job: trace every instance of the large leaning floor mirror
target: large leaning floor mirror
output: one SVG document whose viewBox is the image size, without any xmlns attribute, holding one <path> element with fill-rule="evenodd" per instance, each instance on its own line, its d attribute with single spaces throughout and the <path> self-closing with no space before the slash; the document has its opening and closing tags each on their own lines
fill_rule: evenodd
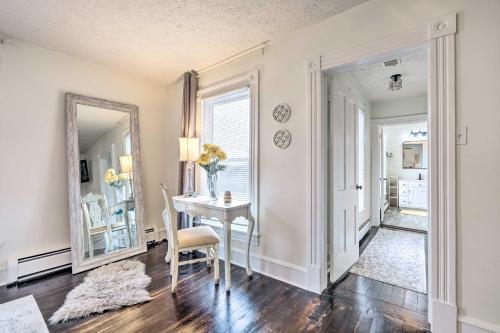
<svg viewBox="0 0 500 333">
<path fill-rule="evenodd" d="M 68 173 L 72 255 L 72 270 L 74 274 L 114 261 L 135 255 L 146 251 L 143 223 L 143 204 L 140 171 L 138 108 L 136 106 L 68 93 L 66 97 Z"/>
</svg>

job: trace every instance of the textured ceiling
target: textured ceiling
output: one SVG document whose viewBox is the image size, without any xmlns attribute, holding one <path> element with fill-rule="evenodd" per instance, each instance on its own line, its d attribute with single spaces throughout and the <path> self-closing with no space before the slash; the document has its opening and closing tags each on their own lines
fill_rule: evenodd
<svg viewBox="0 0 500 333">
<path fill-rule="evenodd" d="M 315 23 L 366 1 L 361 0 L 168 0 L 0 0 L 0 33 L 93 61 L 127 70 L 167 84 L 178 78 L 185 70 L 203 68 L 263 41 L 280 39 L 293 31 Z"/>
<path fill-rule="evenodd" d="M 408 55 L 400 57 L 401 63 L 395 67 L 384 68 L 383 63 L 381 62 L 355 68 L 351 72 L 354 78 L 358 83 L 365 97 L 371 102 L 375 102 L 413 97 L 426 94 L 427 90 L 428 58 L 428 52 L 424 51 L 416 54 Z M 390 76 L 394 74 L 401 74 L 402 84 L 402 89 L 395 91 L 389 91 L 389 86 Z"/>
</svg>

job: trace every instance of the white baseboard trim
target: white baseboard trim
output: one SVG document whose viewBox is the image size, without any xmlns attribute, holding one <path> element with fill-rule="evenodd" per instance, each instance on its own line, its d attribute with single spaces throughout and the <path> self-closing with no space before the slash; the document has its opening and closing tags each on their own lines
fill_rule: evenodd
<svg viewBox="0 0 500 333">
<path fill-rule="evenodd" d="M 307 290 L 307 269 L 301 266 L 289 263 L 273 258 L 254 254 L 250 254 L 251 267 L 253 271 L 281 281 L 299 288 Z M 246 254 L 244 250 L 232 247 L 231 263 L 244 268 L 246 265 Z M 221 259 L 224 259 L 224 249 L 221 245 L 220 250 L 220 255 Z"/>
<path fill-rule="evenodd" d="M 162 241 L 167 239 L 167 233 L 165 228 L 163 227 L 162 229 L 161 226 L 158 230 L 156 242 L 162 242 Z"/>
<path fill-rule="evenodd" d="M 465 316 L 458 316 L 458 321 L 459 333 L 500 333 L 500 326 L 474 318 Z"/>
<path fill-rule="evenodd" d="M 442 302 L 438 300 L 433 299 L 430 307 L 432 312 L 430 318 L 432 318 L 431 324 L 431 328 L 432 332 L 437 333 L 457 333 L 457 307 L 451 304 Z"/>
<path fill-rule="evenodd" d="M 319 266 L 308 265 L 307 268 L 307 290 L 308 290 L 317 294 L 321 294 L 322 290 L 321 283 L 321 267 Z"/>
</svg>

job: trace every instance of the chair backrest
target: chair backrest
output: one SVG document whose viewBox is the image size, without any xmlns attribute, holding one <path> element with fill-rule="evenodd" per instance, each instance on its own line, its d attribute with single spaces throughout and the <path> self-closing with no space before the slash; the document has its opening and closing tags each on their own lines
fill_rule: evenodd
<svg viewBox="0 0 500 333">
<path fill-rule="evenodd" d="M 165 203 L 165 208 L 163 212 L 163 218 L 166 230 L 167 231 L 168 245 L 170 248 L 174 248 L 177 243 L 177 222 L 176 218 L 175 210 L 173 206 L 172 198 L 168 189 L 164 184 L 160 183 Z"/>
<path fill-rule="evenodd" d="M 88 229 L 91 230 L 91 229 L 108 225 L 109 221 L 109 211 L 106 198 L 104 194 L 100 193 L 95 193 L 91 192 L 82 197 L 81 202 L 83 213 Z"/>
</svg>

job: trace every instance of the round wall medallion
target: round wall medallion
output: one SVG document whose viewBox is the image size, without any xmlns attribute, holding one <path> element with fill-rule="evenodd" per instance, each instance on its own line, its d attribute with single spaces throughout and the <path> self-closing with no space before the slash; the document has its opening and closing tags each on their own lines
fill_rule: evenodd
<svg viewBox="0 0 500 333">
<path fill-rule="evenodd" d="M 291 135 L 289 131 L 284 129 L 283 129 L 276 131 L 273 138 L 273 142 L 275 146 L 281 149 L 285 149 L 290 145 L 291 141 Z"/>
<path fill-rule="evenodd" d="M 284 123 L 289 120 L 291 114 L 291 110 L 289 106 L 288 105 L 283 103 L 276 106 L 273 111 L 273 116 L 274 120 L 280 123 Z"/>
</svg>

